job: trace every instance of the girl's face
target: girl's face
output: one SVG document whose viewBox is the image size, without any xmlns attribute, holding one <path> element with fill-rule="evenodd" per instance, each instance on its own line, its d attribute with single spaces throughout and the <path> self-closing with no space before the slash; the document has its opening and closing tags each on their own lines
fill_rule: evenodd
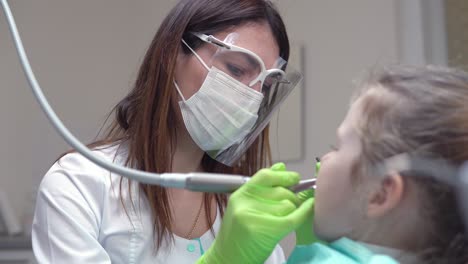
<svg viewBox="0 0 468 264">
<path fill-rule="evenodd" d="M 215 37 L 223 41 L 229 33 L 238 33 L 234 45 L 250 50 L 259 56 L 263 61 L 266 67 L 269 68 L 275 64 L 279 56 L 279 48 L 269 26 L 263 23 L 249 23 L 244 25 L 232 28 L 231 30 L 214 34 Z M 175 79 L 180 88 L 183 95 L 186 100 L 188 99 L 199 90 L 205 79 L 208 71 L 196 57 L 191 53 L 185 54 L 181 51 L 178 57 L 176 66 Z M 195 51 L 208 66 L 211 67 L 210 62 L 217 49 L 216 45 L 207 44 L 203 44 Z M 258 83 L 251 88 L 261 91 L 260 83 Z"/>
<path fill-rule="evenodd" d="M 332 241 L 344 236 L 349 236 L 353 231 L 354 227 L 358 226 L 365 214 L 362 207 L 352 182 L 353 167 L 356 163 L 362 151 L 361 142 L 355 129 L 355 125 L 360 115 L 360 99 L 351 106 L 346 117 L 340 126 L 337 131 L 337 146 L 321 158 L 321 166 L 317 180 L 317 188 L 315 192 L 315 208 L 314 229 L 317 236 L 326 241 Z"/>
</svg>

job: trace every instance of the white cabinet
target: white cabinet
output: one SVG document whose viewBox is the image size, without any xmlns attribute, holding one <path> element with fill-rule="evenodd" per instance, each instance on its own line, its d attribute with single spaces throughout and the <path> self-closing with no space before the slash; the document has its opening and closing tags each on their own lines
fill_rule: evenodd
<svg viewBox="0 0 468 264">
<path fill-rule="evenodd" d="M 37 264 L 34 257 L 32 250 L 0 250 L 0 264 Z"/>
<path fill-rule="evenodd" d="M 16 236 L 12 237 L 4 236 L 0 236 L 0 264 L 37 264 L 36 260 L 35 260 L 31 245 L 31 238 L 29 237 Z"/>
</svg>

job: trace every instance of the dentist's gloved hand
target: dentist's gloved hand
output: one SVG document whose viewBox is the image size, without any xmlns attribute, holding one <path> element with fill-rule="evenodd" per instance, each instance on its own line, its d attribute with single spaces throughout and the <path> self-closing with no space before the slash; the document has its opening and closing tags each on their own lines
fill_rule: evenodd
<svg viewBox="0 0 468 264">
<path fill-rule="evenodd" d="M 231 195 L 226 210 L 220 230 L 214 242 L 204 255 L 196 263 L 216 264 L 235 263 L 263 263 L 271 254 L 276 245 L 282 238 L 295 229 L 307 218 L 313 203 L 311 199 L 301 203 L 294 193 L 286 188 L 298 183 L 300 178 L 297 173 L 286 171 L 276 171 L 272 169 L 263 169 L 258 172 L 245 184 Z"/>
<path fill-rule="evenodd" d="M 307 218 L 296 230 L 296 245 L 308 245 L 319 241 L 314 232 L 313 229 L 314 210 L 313 206 L 312 206 L 309 213 Z M 314 191 L 313 189 L 309 189 L 299 193 L 297 195 L 300 201 L 305 201 L 310 200 L 314 201 Z"/>
<path fill-rule="evenodd" d="M 311 206 L 308 216 L 305 220 L 296 230 L 296 245 L 307 245 L 320 241 L 316 237 L 313 231 L 313 224 L 314 210 Z M 310 189 L 301 192 L 296 195 L 298 199 L 301 204 L 306 201 L 310 200 L 314 201 L 314 189 Z M 286 165 L 283 163 L 277 163 L 271 167 L 276 171 L 286 171 Z"/>
</svg>

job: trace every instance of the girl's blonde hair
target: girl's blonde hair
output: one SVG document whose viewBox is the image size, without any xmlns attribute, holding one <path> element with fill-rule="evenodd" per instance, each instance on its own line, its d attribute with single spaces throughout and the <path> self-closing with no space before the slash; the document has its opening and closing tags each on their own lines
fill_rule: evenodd
<svg viewBox="0 0 468 264">
<path fill-rule="evenodd" d="M 362 98 L 362 115 L 356 127 L 362 141 L 363 151 L 360 159 L 353 170 L 355 175 L 369 174 L 377 164 L 392 156 L 406 152 L 432 158 L 441 158 L 456 166 L 460 166 L 463 162 L 468 160 L 468 74 L 462 71 L 450 68 L 429 66 L 423 67 L 415 67 L 393 66 L 372 74 L 353 99 Z M 426 263 L 468 263 L 468 241 L 464 231 L 463 219 L 458 207 L 454 190 L 448 185 L 427 177 L 413 177 L 405 174 L 405 181 L 410 181 L 417 186 L 420 204 L 420 220 L 427 228 L 425 234 L 421 234 L 426 240 L 428 246 L 417 252 Z M 442 175 L 447 178 L 453 175 Z"/>
</svg>

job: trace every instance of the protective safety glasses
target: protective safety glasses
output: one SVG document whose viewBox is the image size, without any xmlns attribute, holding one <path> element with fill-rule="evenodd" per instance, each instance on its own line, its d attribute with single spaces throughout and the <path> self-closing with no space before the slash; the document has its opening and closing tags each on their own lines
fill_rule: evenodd
<svg viewBox="0 0 468 264">
<path fill-rule="evenodd" d="M 234 45 L 237 33 L 233 33 L 229 34 L 224 41 L 222 41 L 213 36 L 200 33 L 191 33 L 204 42 L 214 45 L 218 47 L 217 51 L 211 59 L 211 65 L 226 73 L 237 80 L 250 87 L 254 87 L 257 83 L 261 83 L 261 87 L 270 87 L 276 83 L 289 83 L 290 81 L 286 79 L 286 74 L 283 70 L 286 64 L 285 60 L 279 57 L 271 68 L 267 69 L 262 59 L 255 53 L 247 49 Z"/>
</svg>

